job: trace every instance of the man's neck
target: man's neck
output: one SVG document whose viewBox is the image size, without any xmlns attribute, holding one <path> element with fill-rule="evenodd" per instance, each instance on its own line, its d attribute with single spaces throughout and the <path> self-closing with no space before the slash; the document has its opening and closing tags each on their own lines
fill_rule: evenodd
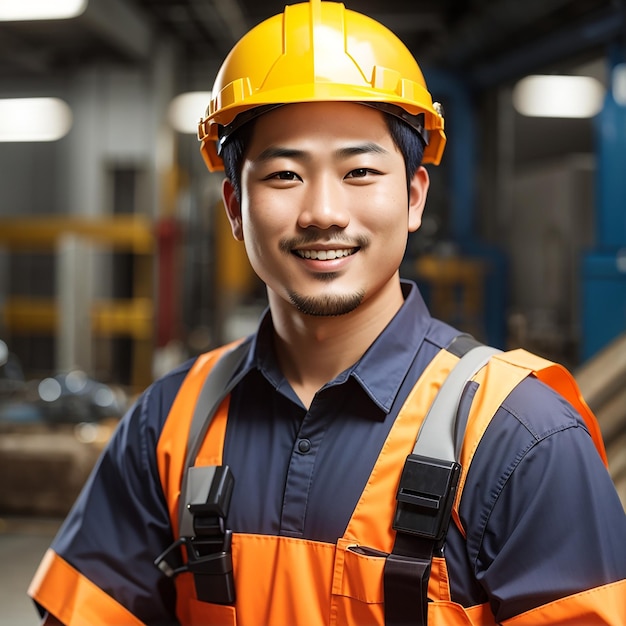
<svg viewBox="0 0 626 626">
<path fill-rule="evenodd" d="M 359 360 L 395 315 L 404 301 L 399 287 L 383 298 L 364 302 L 351 313 L 339 316 L 317 317 L 302 314 L 289 305 L 270 300 L 275 331 L 276 352 L 281 370 L 305 406 L 309 407 L 317 391 L 325 384 Z"/>
</svg>

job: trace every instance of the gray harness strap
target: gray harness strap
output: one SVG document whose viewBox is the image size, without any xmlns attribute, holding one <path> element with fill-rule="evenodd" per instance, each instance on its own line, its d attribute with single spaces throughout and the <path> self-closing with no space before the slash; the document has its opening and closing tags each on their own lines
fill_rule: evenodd
<svg viewBox="0 0 626 626">
<path fill-rule="evenodd" d="M 478 345 L 463 355 L 444 381 L 424 420 L 416 441 L 413 453 L 449 461 L 458 460 L 458 451 L 454 449 L 457 438 L 456 429 L 460 426 L 457 422 L 457 415 L 461 397 L 467 384 L 473 377 L 489 360 L 494 355 L 500 353 L 498 349 L 482 345 Z"/>
<path fill-rule="evenodd" d="M 460 358 L 441 386 L 423 422 L 412 453 L 407 457 L 398 486 L 396 511 L 392 526 L 396 533 L 393 550 L 385 560 L 383 575 L 385 626 L 426 626 L 428 619 L 428 585 L 433 555 L 443 545 L 449 524 L 461 468 L 457 461 L 458 450 L 465 428 L 470 402 L 461 402 L 470 388 L 470 380 L 497 350 L 481 345 L 471 337 L 461 336 L 447 349 Z"/>
<path fill-rule="evenodd" d="M 179 504 L 179 528 L 188 528 L 192 523 L 191 516 L 188 510 L 186 500 L 188 477 L 188 469 L 193 467 L 196 458 L 214 415 L 221 403 L 240 381 L 244 373 L 234 376 L 246 356 L 249 346 L 249 341 L 244 341 L 221 357 L 206 378 L 196 403 L 188 436 L 186 458 L 182 477 L 181 494 Z"/>
</svg>

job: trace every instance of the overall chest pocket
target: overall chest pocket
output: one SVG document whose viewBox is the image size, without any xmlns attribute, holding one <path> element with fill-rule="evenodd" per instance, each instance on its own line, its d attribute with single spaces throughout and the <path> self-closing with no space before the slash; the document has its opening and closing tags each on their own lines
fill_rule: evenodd
<svg viewBox="0 0 626 626">
<path fill-rule="evenodd" d="M 334 569 L 331 606 L 331 626 L 343 626 L 353 624 L 384 625 L 384 567 L 387 553 L 356 545 L 352 542 L 343 539 L 338 542 Z M 490 626 L 494 624 L 492 617 L 484 618 L 482 610 L 475 621 L 462 606 L 451 601 L 447 570 L 444 558 L 434 558 L 432 564 L 428 590 L 429 604 L 429 626 L 470 626 L 478 624 L 482 626 Z"/>
<path fill-rule="evenodd" d="M 341 626 L 351 624 L 384 625 L 384 610 L 383 571 L 387 554 L 357 545 L 342 538 L 338 543 L 335 558 L 333 577 L 330 621 L 331 625 Z"/>
</svg>

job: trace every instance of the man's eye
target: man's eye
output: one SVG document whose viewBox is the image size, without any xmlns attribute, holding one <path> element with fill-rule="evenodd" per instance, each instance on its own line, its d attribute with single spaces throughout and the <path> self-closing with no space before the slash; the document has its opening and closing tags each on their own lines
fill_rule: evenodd
<svg viewBox="0 0 626 626">
<path fill-rule="evenodd" d="M 291 171 L 281 171 L 272 174 L 266 178 L 270 179 L 274 179 L 290 181 L 294 181 L 301 180 L 299 176 L 295 172 Z"/>
<path fill-rule="evenodd" d="M 363 178 L 371 174 L 376 174 L 376 171 L 368 168 L 358 168 L 351 171 L 346 175 L 346 178 Z"/>
</svg>

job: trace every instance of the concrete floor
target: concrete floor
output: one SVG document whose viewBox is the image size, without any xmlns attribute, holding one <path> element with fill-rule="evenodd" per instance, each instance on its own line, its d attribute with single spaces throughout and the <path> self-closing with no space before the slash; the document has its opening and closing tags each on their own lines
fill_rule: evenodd
<svg viewBox="0 0 626 626">
<path fill-rule="evenodd" d="M 37 626 L 40 622 L 37 612 L 26 591 L 40 560 L 50 544 L 60 524 L 60 521 L 44 519 L 24 519 L 0 517 L 0 626 Z"/>
</svg>

